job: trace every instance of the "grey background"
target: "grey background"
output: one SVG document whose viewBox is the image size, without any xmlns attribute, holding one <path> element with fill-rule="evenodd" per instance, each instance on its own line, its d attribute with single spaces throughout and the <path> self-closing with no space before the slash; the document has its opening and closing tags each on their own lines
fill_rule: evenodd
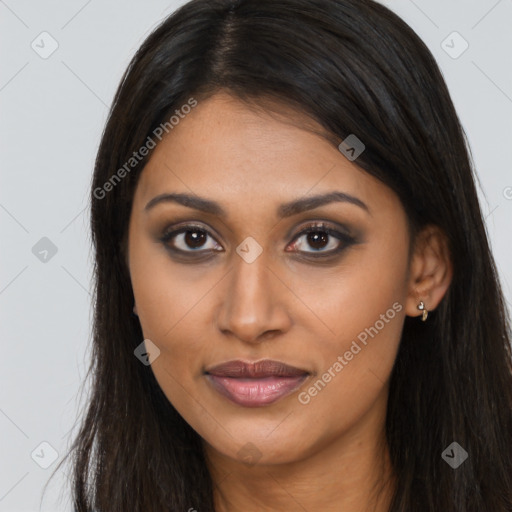
<svg viewBox="0 0 512 512">
<path fill-rule="evenodd" d="M 2 341 L 0 403 L 0 512 L 71 510 L 64 471 L 54 478 L 40 506 L 42 488 L 68 446 L 69 436 L 77 414 L 84 406 L 78 395 L 89 357 L 92 254 L 90 248 L 88 196 L 94 158 L 109 106 L 121 76 L 135 50 L 159 21 L 184 2 L 97 0 L 48 1 L 0 0 L 0 37 L 2 50 L 0 70 L 1 150 L 0 224 L 1 228 L 0 277 L 0 335 Z M 410 24 L 431 49 L 442 70 L 470 142 L 481 185 L 479 191 L 489 234 L 509 306 L 511 301 L 512 266 L 510 262 L 512 206 L 512 162 L 511 145 L 512 123 L 512 0 L 405 0 L 384 2 Z M 39 51 L 51 49 L 51 40 L 39 35 L 45 30 L 59 43 L 56 51 L 44 60 L 31 46 L 33 40 Z M 456 30 L 470 45 L 457 59 L 450 56 L 464 48 L 461 40 L 449 35 Z M 58 251 L 54 254 L 37 253 L 48 247 L 47 237 Z M 47 443 L 57 452 L 57 460 L 51 463 L 52 450 Z M 52 463 L 47 469 L 39 466 Z"/>
</svg>

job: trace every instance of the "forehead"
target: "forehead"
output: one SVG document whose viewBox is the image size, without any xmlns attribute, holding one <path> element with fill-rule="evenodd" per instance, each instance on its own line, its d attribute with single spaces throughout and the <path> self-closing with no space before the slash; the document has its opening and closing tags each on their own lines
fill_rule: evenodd
<svg viewBox="0 0 512 512">
<path fill-rule="evenodd" d="M 200 103 L 182 118 L 156 147 L 139 180 L 134 202 L 141 208 L 156 195 L 166 192 L 181 192 L 213 198 L 226 206 L 227 210 L 241 206 L 246 209 L 256 201 L 263 205 L 278 204 L 294 198 L 335 190 L 359 197 L 364 202 L 389 199 L 390 190 L 377 180 L 363 171 L 341 154 L 337 148 L 321 135 L 323 128 L 305 115 L 283 107 L 282 113 L 249 107 L 246 103 L 224 93 L 219 93 Z"/>
</svg>

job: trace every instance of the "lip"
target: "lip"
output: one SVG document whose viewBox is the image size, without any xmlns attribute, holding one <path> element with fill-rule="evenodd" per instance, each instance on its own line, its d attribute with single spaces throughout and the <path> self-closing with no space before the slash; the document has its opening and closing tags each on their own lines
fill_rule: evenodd
<svg viewBox="0 0 512 512">
<path fill-rule="evenodd" d="M 205 375 L 207 380 L 217 392 L 239 405 L 247 407 L 258 407 L 271 404 L 288 395 L 298 388 L 310 374 L 307 370 L 288 365 L 278 361 L 266 359 L 254 362 L 247 362 L 239 360 L 231 361 L 205 369 Z"/>
</svg>

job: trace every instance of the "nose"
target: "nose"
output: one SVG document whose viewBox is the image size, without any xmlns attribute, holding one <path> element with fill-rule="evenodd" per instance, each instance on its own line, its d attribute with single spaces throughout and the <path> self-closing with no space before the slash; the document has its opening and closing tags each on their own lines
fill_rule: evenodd
<svg viewBox="0 0 512 512">
<path fill-rule="evenodd" d="M 267 258 L 262 254 L 254 261 L 249 263 L 242 258 L 237 256 L 223 286 L 219 290 L 223 295 L 217 316 L 217 327 L 226 336 L 237 338 L 245 343 L 256 344 L 285 332 L 289 329 L 292 323 L 286 307 L 286 300 L 293 296 L 291 292 L 282 281 L 282 277 L 277 275 L 275 271 L 269 267 Z"/>
</svg>

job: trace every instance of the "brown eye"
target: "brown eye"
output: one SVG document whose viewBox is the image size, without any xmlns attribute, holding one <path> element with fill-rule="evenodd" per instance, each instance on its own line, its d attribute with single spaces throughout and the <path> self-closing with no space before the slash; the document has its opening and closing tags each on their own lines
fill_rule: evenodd
<svg viewBox="0 0 512 512">
<path fill-rule="evenodd" d="M 194 230 L 187 230 L 184 234 L 184 243 L 189 247 L 195 248 L 199 247 L 203 245 L 207 237 L 204 231 Z"/>
<path fill-rule="evenodd" d="M 294 251 L 301 252 L 315 257 L 320 256 L 327 256 L 339 253 L 348 246 L 355 242 L 354 238 L 346 233 L 334 229 L 324 223 L 316 223 L 306 227 L 294 240 L 292 247 Z M 308 250 L 309 247 L 314 250 Z"/>
<path fill-rule="evenodd" d="M 161 240 L 166 245 L 171 249 L 183 252 L 205 252 L 211 250 L 217 250 L 218 244 L 215 242 L 208 247 L 207 244 L 208 238 L 214 240 L 209 233 L 209 232 L 202 228 L 197 226 L 186 226 L 176 230 L 172 231 L 164 235 Z"/>
<path fill-rule="evenodd" d="M 341 252 L 356 241 L 354 237 L 345 232 L 335 229 L 324 223 L 312 223 L 298 234 L 291 245 L 292 249 L 286 252 L 297 252 L 313 258 L 327 257 L 335 255 Z M 208 230 L 201 226 L 187 225 L 167 232 L 159 239 L 168 249 L 178 255 L 206 254 L 215 251 L 222 252 L 222 248 Z"/>
<path fill-rule="evenodd" d="M 330 235 L 323 231 L 318 231 L 316 232 L 308 232 L 306 235 L 306 239 L 308 244 L 315 249 L 323 249 L 327 244 L 332 235 Z"/>
</svg>

